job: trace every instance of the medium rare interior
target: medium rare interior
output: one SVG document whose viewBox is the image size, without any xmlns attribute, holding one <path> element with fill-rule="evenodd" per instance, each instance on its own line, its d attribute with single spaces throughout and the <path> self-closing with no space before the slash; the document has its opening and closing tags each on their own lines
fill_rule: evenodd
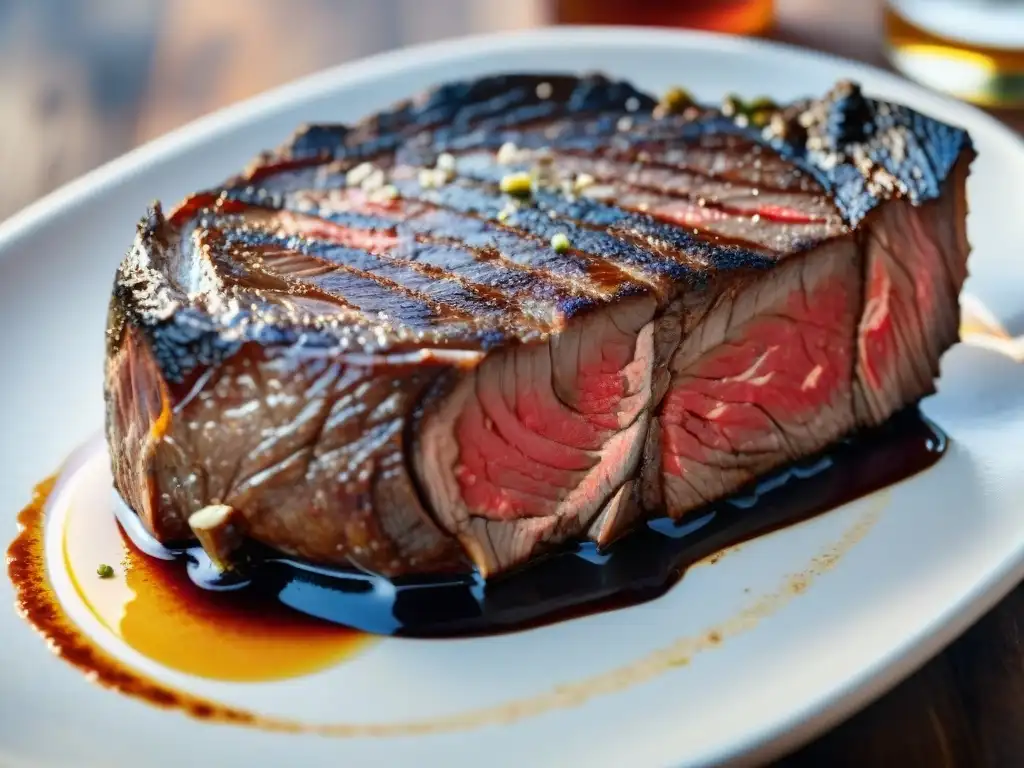
<svg viewBox="0 0 1024 768">
<path fill-rule="evenodd" d="M 774 271 L 773 279 L 754 282 L 735 294 L 727 291 L 721 294 L 685 338 L 671 361 L 672 384 L 658 409 L 663 510 L 673 518 L 729 494 L 776 467 L 820 450 L 854 428 L 852 389 L 856 330 L 861 308 L 861 270 L 859 254 L 851 238 L 843 238 L 802 256 L 793 257 Z"/>
<path fill-rule="evenodd" d="M 522 563 L 544 548 L 583 534 L 621 486 L 637 473 L 651 416 L 652 372 L 657 364 L 654 353 L 654 299 L 639 297 L 575 321 L 547 343 L 517 346 L 490 355 L 475 370 L 465 373 L 436 407 L 429 405 L 419 428 L 413 463 L 430 509 L 444 528 L 457 537 L 485 576 Z M 608 518 L 601 525 L 607 540 L 620 526 Z"/>
<path fill-rule="evenodd" d="M 865 288 L 864 309 L 858 331 L 857 366 L 854 391 L 858 423 L 862 426 L 878 425 L 904 404 L 934 393 L 941 354 L 959 338 L 960 312 L 958 296 L 967 275 L 967 256 L 969 249 L 966 232 L 966 181 L 973 152 L 968 152 L 955 163 L 941 197 L 916 206 L 905 200 L 896 200 L 874 213 L 866 228 L 864 255 Z"/>
</svg>

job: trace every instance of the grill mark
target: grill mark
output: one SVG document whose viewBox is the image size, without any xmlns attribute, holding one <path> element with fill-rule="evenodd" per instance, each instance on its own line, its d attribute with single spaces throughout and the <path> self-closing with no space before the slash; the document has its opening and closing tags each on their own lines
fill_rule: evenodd
<svg viewBox="0 0 1024 768">
<path fill-rule="evenodd" d="M 691 231 L 697 239 L 709 245 L 734 248 L 763 255 L 770 255 L 776 260 L 779 254 L 775 251 L 758 242 L 731 236 L 716 229 L 696 223 L 683 223 L 672 217 L 654 210 L 648 210 L 637 205 L 628 205 L 620 201 L 609 207 L 628 215 L 634 214 L 645 219 L 652 219 L 663 224 L 678 228 L 680 232 Z M 462 180 L 487 182 L 494 191 L 501 179 L 508 171 L 500 167 L 487 166 L 481 168 L 480 172 L 463 175 Z M 735 219 L 745 219 L 754 214 L 750 211 L 721 205 L 707 205 L 708 209 L 719 210 Z M 642 247 L 651 247 L 644 237 L 634 237 L 632 233 L 626 232 L 631 241 Z M 615 186 L 643 190 L 649 187 L 628 183 L 615 183 Z M 583 222 L 586 226 L 599 230 L 604 228 L 603 223 Z M 669 252 L 661 254 L 665 257 L 679 260 L 679 254 Z M 667 193 L 665 197 L 689 199 L 685 194 L 678 196 Z M 706 261 L 700 261 L 700 265 L 707 265 Z M 809 220 L 808 225 L 818 222 Z M 685 246 L 682 255 L 686 255 Z M 659 191 L 655 186 L 654 191 Z M 595 199 L 595 204 L 600 205 Z"/>
<path fill-rule="evenodd" d="M 421 201 L 430 206 L 431 211 L 440 217 L 447 216 L 457 217 L 458 226 L 464 228 L 472 222 L 477 226 L 476 232 L 463 229 L 461 235 L 452 232 L 460 241 L 485 253 L 494 251 L 502 258 L 543 279 L 564 281 L 575 289 L 573 293 L 606 299 L 645 291 L 650 284 L 648 280 L 637 281 L 635 274 L 599 255 L 577 249 L 559 255 L 550 247 L 550 236 L 516 228 L 510 220 L 504 224 L 496 220 L 497 214 L 445 205 L 425 199 Z M 424 222 L 428 227 L 433 223 Z"/>
<path fill-rule="evenodd" d="M 398 284 L 387 278 L 340 263 L 337 270 L 316 280 L 314 284 L 322 290 L 342 297 L 366 313 L 384 314 L 388 319 L 394 318 L 414 328 L 430 328 L 440 321 L 466 321 L 472 319 L 472 314 L 440 302 L 432 301 L 432 297 Z"/>
<path fill-rule="evenodd" d="M 653 201 L 639 200 L 630 204 L 620 203 L 620 207 L 629 211 L 641 210 L 657 221 L 677 227 L 708 243 L 720 246 L 728 246 L 757 253 L 777 261 L 804 248 L 807 244 L 822 241 L 833 235 L 829 232 L 816 232 L 813 224 L 799 225 L 800 230 L 773 227 L 769 224 L 761 227 L 755 234 L 764 236 L 760 239 L 750 239 L 735 232 L 725 231 L 729 225 L 742 228 L 751 226 L 750 219 L 758 213 L 748 213 L 733 215 L 722 211 L 724 218 L 719 219 L 712 217 L 697 220 L 683 217 L 684 212 L 679 210 L 677 201 Z M 779 247 L 771 246 L 774 240 Z"/>
<path fill-rule="evenodd" d="M 663 153 L 672 152 L 683 152 L 698 145 L 684 143 L 661 149 L 662 153 L 653 145 L 646 145 L 630 153 L 619 152 L 613 147 L 607 147 L 596 152 L 592 157 L 618 164 L 637 164 L 643 167 L 687 174 L 701 179 L 743 185 L 770 193 L 811 195 L 812 191 L 805 188 L 804 184 L 811 182 L 817 186 L 813 179 L 802 174 L 797 166 L 787 164 L 787 170 L 797 173 L 792 184 L 781 184 L 752 179 L 741 170 L 725 169 L 719 172 L 711 171 L 694 164 L 668 160 Z M 588 155 L 575 150 L 557 153 L 576 160 L 588 159 Z M 647 153 L 642 161 L 636 156 Z M 762 145 L 751 144 L 751 149 Z M 821 192 L 820 187 L 812 192 Z"/>
<path fill-rule="evenodd" d="M 398 238 L 394 230 L 386 227 L 370 228 L 346 227 L 324 219 L 288 209 L 272 209 L 253 206 L 248 209 L 238 223 L 242 228 L 256 226 L 264 235 L 305 240 L 319 240 L 342 246 L 364 250 L 377 255 L 383 254 L 395 246 Z"/>
<path fill-rule="evenodd" d="M 372 134 L 354 143 L 344 142 L 365 132 L 368 126 L 321 125 L 312 127 L 296 135 L 280 155 L 270 155 L 258 161 L 241 176 L 229 183 L 239 186 L 259 181 L 272 181 L 276 174 L 311 168 L 335 166 L 329 170 L 341 176 L 358 162 L 370 161 L 383 167 L 396 160 L 420 165 L 430 164 L 441 151 L 460 151 L 460 147 L 499 147 L 501 142 L 493 142 L 495 132 L 502 131 L 501 136 L 535 136 L 542 146 L 549 132 L 562 126 L 570 130 L 582 121 L 586 125 L 599 123 L 607 129 L 628 113 L 621 103 L 613 111 L 574 112 L 554 97 L 548 100 L 525 103 L 511 111 L 496 108 L 490 119 L 462 120 L 447 114 L 425 123 L 412 124 L 393 134 L 384 135 Z M 637 91 L 630 91 L 632 96 L 653 109 L 654 101 Z M 340 177 L 336 186 L 342 186 Z"/>
<path fill-rule="evenodd" d="M 324 157 L 279 158 L 269 159 L 261 158 L 244 170 L 238 179 L 228 184 L 245 184 L 252 185 L 269 177 L 317 167 L 324 162 Z"/>
<path fill-rule="evenodd" d="M 424 204 L 434 211 L 456 215 L 458 225 L 465 226 L 468 219 L 484 222 L 494 228 L 483 233 L 485 240 L 496 245 L 502 253 L 523 250 L 525 238 L 545 243 L 557 232 L 571 232 L 576 248 L 557 259 L 552 250 L 547 269 L 570 258 L 582 259 L 586 278 L 600 288 L 618 293 L 635 292 L 637 282 L 664 291 L 667 279 L 703 283 L 703 278 L 692 266 L 727 268 L 736 266 L 765 267 L 772 262 L 761 253 L 721 243 L 710 260 L 712 246 L 684 232 L 677 226 L 656 221 L 653 217 L 590 201 L 570 201 L 556 195 L 539 194 L 548 204 L 539 208 L 522 208 L 513 214 L 505 227 L 497 221 L 498 213 L 506 207 L 507 199 L 493 190 L 475 189 L 463 184 L 451 184 L 439 190 L 423 190 L 416 182 L 396 178 L 394 182 L 407 201 Z M 350 209 L 360 207 L 356 201 L 344 201 L 348 209 L 319 210 L 319 216 L 338 223 L 373 228 L 388 226 L 400 221 L 367 216 Z M 437 221 L 415 215 L 401 223 L 414 231 L 438 230 Z M 468 233 L 455 231 L 447 233 L 465 242 L 474 245 Z M 573 217 L 566 206 L 583 206 L 588 213 Z M 702 258 L 682 262 L 696 248 Z M 404 173 L 408 175 L 416 169 L 404 168 Z M 654 248 L 656 253 L 650 253 L 643 248 Z"/>
<path fill-rule="evenodd" d="M 684 279 L 690 275 L 682 264 L 657 258 L 654 254 L 646 253 L 634 245 L 595 228 L 589 228 L 573 221 L 553 219 L 545 210 L 534 207 L 523 207 L 510 214 L 505 225 L 531 237 L 548 240 L 557 233 L 567 234 L 573 245 L 571 253 L 578 256 L 585 253 L 597 259 L 595 266 L 599 273 L 592 272 L 587 275 L 596 281 L 603 279 L 603 272 L 610 266 L 626 274 L 634 280 L 643 282 L 660 293 L 666 293 L 672 279 Z M 439 189 L 423 190 L 415 181 L 396 181 L 396 185 L 404 198 L 427 201 L 437 206 L 482 217 L 489 221 L 496 221 L 506 204 L 506 198 L 460 184 L 451 184 Z"/>
<path fill-rule="evenodd" d="M 501 312 L 508 312 L 516 315 L 521 314 L 518 306 L 513 299 L 517 296 L 521 296 L 523 292 L 513 292 L 507 294 L 495 286 L 468 279 L 463 275 L 447 267 L 444 262 L 439 263 L 425 259 L 416 259 L 405 257 L 399 254 L 409 249 L 402 248 L 400 242 L 396 242 L 395 247 L 377 252 L 369 249 L 358 249 L 367 251 L 382 260 L 412 270 L 432 280 L 455 282 Z M 328 232 L 323 232 L 320 239 L 311 239 L 311 246 L 317 251 L 316 258 L 322 258 L 321 250 L 340 246 L 352 251 L 352 247 L 333 239 Z M 337 227 L 343 232 L 350 231 Z"/>
<path fill-rule="evenodd" d="M 304 248 L 310 256 L 332 267 L 343 264 L 384 276 L 400 284 L 429 296 L 434 300 L 442 300 L 441 286 L 450 286 L 445 303 L 474 314 L 481 313 L 508 322 L 510 326 L 517 323 L 539 330 L 549 331 L 558 319 L 555 315 L 556 302 L 554 297 L 531 295 L 537 302 L 531 307 L 526 307 L 518 300 L 529 294 L 525 291 L 504 291 L 494 286 L 471 280 L 453 271 L 446 263 L 438 264 L 425 260 L 403 257 L 399 249 L 386 250 L 378 253 L 340 244 L 328 238 L 322 239 L 305 238 Z M 548 309 L 547 318 L 542 318 L 538 312 L 543 309 Z M 456 296 L 460 290 L 466 292 Z"/>
<path fill-rule="evenodd" d="M 547 327 L 548 323 L 542 323 L 538 318 L 527 315 L 512 301 L 499 292 L 484 286 L 469 284 L 444 271 L 424 264 L 390 259 L 383 255 L 375 255 L 365 251 L 333 245 L 328 241 L 309 241 L 308 253 L 315 258 L 346 269 L 353 268 L 393 282 L 418 294 L 457 310 L 461 314 L 472 317 L 487 316 L 499 320 L 515 321 L 534 328 Z"/>
<path fill-rule="evenodd" d="M 359 308 L 342 297 L 322 290 L 310 283 L 294 279 L 262 268 L 258 261 L 254 261 L 248 253 L 239 254 L 230 244 L 230 237 L 224 230 L 217 228 L 208 228 L 199 233 L 200 245 L 209 245 L 211 258 L 216 262 L 220 274 L 230 276 L 235 282 L 234 288 L 240 287 L 239 282 L 243 281 L 249 283 L 248 287 L 257 291 L 270 291 L 288 296 L 296 294 L 303 297 L 319 300 L 352 313 L 362 314 Z M 254 254 L 271 255 L 262 253 L 263 249 L 258 246 L 253 249 Z M 243 262 L 231 257 L 242 256 Z"/>
<path fill-rule="evenodd" d="M 619 293 L 625 284 L 637 285 L 627 273 L 588 254 L 555 254 L 548 241 L 534 238 L 475 213 L 438 205 L 421 198 L 409 201 L 420 210 L 395 211 L 395 219 L 389 221 L 395 225 L 397 234 L 407 233 L 429 244 L 458 246 L 470 251 L 478 262 L 499 260 L 504 265 L 513 266 L 523 274 L 528 274 L 542 286 L 564 289 L 563 298 L 577 296 L 581 293 L 594 297 L 609 298 Z M 320 211 L 322 216 L 335 221 L 335 212 Z M 581 279 L 589 280 L 593 285 L 580 284 Z"/>
<path fill-rule="evenodd" d="M 571 305 L 564 308 L 570 313 L 596 300 L 640 292 L 644 288 L 615 265 L 587 254 L 555 254 L 548 242 L 529 237 L 481 217 L 419 201 L 412 201 L 420 210 L 413 212 L 401 208 L 407 200 L 388 206 L 372 206 L 388 216 L 363 213 L 358 210 L 369 206 L 364 200 L 334 200 L 332 209 L 319 208 L 309 213 L 310 218 L 341 228 L 350 227 L 371 232 L 392 233 L 408 250 L 410 238 L 416 246 L 407 260 L 417 260 L 425 255 L 435 255 L 437 266 L 457 275 L 453 267 L 462 266 L 484 271 L 481 277 L 501 285 L 511 283 L 535 298 L 556 300 Z M 296 210 L 295 201 L 284 198 L 270 200 L 244 194 L 238 196 L 246 201 L 244 210 L 258 212 L 288 211 L 291 215 L 308 215 Z M 454 265 L 451 258 L 461 260 Z"/>
<path fill-rule="evenodd" d="M 569 199 L 563 195 L 541 190 L 532 195 L 537 207 L 522 207 L 509 217 L 507 224 L 531 235 L 547 238 L 560 231 L 570 236 L 574 249 L 630 269 L 629 273 L 664 293 L 666 279 L 692 285 L 703 278 L 693 266 L 724 268 L 735 266 L 767 267 L 774 262 L 759 245 L 717 234 L 705 238 L 693 236 L 677 224 L 661 221 L 648 214 L 585 198 Z M 470 174 L 440 189 L 424 189 L 415 181 L 396 178 L 394 183 L 404 197 L 492 219 L 506 206 L 508 198 L 498 193 L 494 181 L 494 168 L 489 168 L 478 177 Z M 413 169 L 401 168 L 395 171 L 396 177 L 410 175 Z M 637 246 L 638 242 L 657 251 L 651 253 Z M 712 236 L 719 242 L 709 242 Z"/>
<path fill-rule="evenodd" d="M 319 299 L 360 313 L 364 321 L 394 329 L 394 320 L 415 330 L 437 330 L 440 323 L 455 323 L 483 330 L 477 317 L 397 284 L 393 280 L 338 263 L 327 273 L 301 281 L 287 280 L 285 288 L 270 288 L 260 285 L 255 290 L 280 290 L 288 300 L 294 295 Z M 245 253 L 237 255 L 247 258 L 245 279 L 251 279 L 254 273 L 265 279 L 281 280 L 280 276 L 258 263 L 261 258 L 273 259 L 283 253 L 276 242 L 262 245 L 251 244 Z M 298 255 L 294 249 L 287 249 L 283 252 L 289 256 Z"/>
<path fill-rule="evenodd" d="M 523 75 L 493 77 L 471 82 L 449 84 L 434 90 L 423 105 L 409 100 L 352 127 L 341 125 L 311 126 L 295 136 L 285 150 L 287 157 L 365 158 L 398 148 L 405 141 L 417 135 L 427 135 L 426 143 L 439 152 L 449 139 L 475 131 L 490 132 L 503 128 L 508 129 L 542 118 L 571 115 L 577 118 L 605 111 L 624 112 L 626 100 L 634 98 L 642 108 L 653 109 L 654 99 L 625 83 L 612 81 L 600 76 L 581 79 L 564 76 Z M 539 83 L 551 85 L 551 95 L 542 99 L 536 92 Z"/>
<path fill-rule="evenodd" d="M 469 90 L 462 84 L 443 86 L 433 93 L 418 117 L 405 126 L 403 130 L 430 128 L 440 125 L 461 130 L 507 124 L 513 125 L 526 120 L 535 119 L 535 115 L 556 112 L 581 114 L 585 112 L 615 106 L 622 110 L 626 97 L 635 96 L 651 100 L 628 85 L 613 83 L 602 77 L 579 80 L 571 77 L 559 76 L 550 77 L 530 75 L 490 78 L 474 83 Z M 551 94 L 546 100 L 537 96 L 537 85 L 543 82 L 551 86 Z M 585 95 L 589 93 L 599 98 L 588 102 Z M 600 98 L 599 90 L 604 90 L 604 98 Z"/>
<path fill-rule="evenodd" d="M 510 141 L 522 150 L 547 150 L 556 157 L 583 159 L 598 158 L 613 162 L 636 162 L 639 153 L 646 153 L 643 164 L 685 173 L 711 180 L 755 184 L 761 189 L 772 192 L 804 192 L 806 183 L 814 184 L 814 192 L 823 191 L 814 176 L 806 173 L 798 164 L 779 155 L 765 143 L 751 137 L 731 121 L 718 117 L 709 118 L 703 123 L 677 122 L 656 120 L 649 113 L 618 113 L 594 116 L 590 121 L 560 120 L 527 131 L 479 132 L 461 136 L 445 145 L 444 149 L 460 154 L 496 149 Z M 695 164 L 670 159 L 670 155 L 699 150 L 724 152 L 735 156 L 761 151 L 773 162 L 781 162 L 786 170 L 799 174 L 792 185 L 751 179 L 741 169 L 724 169 L 720 172 L 714 172 Z M 724 138 L 711 130 L 719 130 L 738 142 L 737 146 L 719 148 L 706 145 L 707 140 Z M 622 132 L 619 124 L 622 117 L 631 120 L 630 132 Z"/>
<path fill-rule="evenodd" d="M 695 237 L 718 246 L 743 250 L 769 257 L 774 261 L 779 255 L 761 244 L 737 237 L 731 237 L 699 225 L 687 225 L 686 230 Z M 680 223 L 671 217 L 661 214 L 656 210 L 643 212 L 657 221 L 670 225 L 682 227 Z M 659 247 L 642 234 L 625 232 L 623 234 L 642 247 Z M 698 261 L 693 261 L 699 266 L 714 266 Z M 624 207 L 625 211 L 636 211 L 636 208 Z"/>
<path fill-rule="evenodd" d="M 655 248 L 663 258 L 670 259 L 681 268 L 672 276 L 677 280 L 682 280 L 694 288 L 702 284 L 706 276 L 692 266 L 696 261 L 701 267 L 730 268 L 742 266 L 765 268 L 772 265 L 775 261 L 760 253 L 741 247 L 713 244 L 692 235 L 677 225 L 661 222 L 648 214 L 635 212 L 620 207 L 583 198 L 572 200 L 551 192 L 541 192 L 535 197 L 542 208 L 555 211 L 557 215 L 591 226 L 605 228 L 612 234 L 625 235 L 642 240 L 645 246 Z M 687 258 L 685 262 L 679 260 L 681 256 Z"/>
<path fill-rule="evenodd" d="M 626 181 L 623 186 L 630 190 L 655 194 L 668 199 L 697 203 L 698 207 L 721 212 L 733 218 L 746 218 L 756 213 L 762 220 L 773 223 L 792 224 L 828 224 L 827 219 L 800 211 L 779 206 L 759 206 L 751 208 L 743 208 L 720 200 L 708 199 L 703 196 L 661 185 Z M 608 183 L 614 180 L 607 178 L 602 180 Z M 800 193 L 807 197 L 812 197 L 807 193 Z M 733 197 L 742 197 L 741 193 Z"/>
<path fill-rule="evenodd" d="M 707 268 L 723 268 L 722 254 L 716 254 L 716 261 L 709 261 L 706 246 L 716 246 L 735 250 L 739 253 L 762 256 L 770 254 L 761 245 L 739 238 L 732 238 L 698 226 L 689 226 L 685 228 L 678 222 L 654 212 L 641 210 L 619 204 L 611 207 L 623 214 L 623 221 L 628 223 L 616 222 L 608 225 L 607 230 L 644 249 L 652 249 L 664 258 L 671 259 L 690 266 L 696 270 Z M 601 229 L 600 224 L 584 221 L 584 225 Z M 776 259 L 771 253 L 771 261 Z M 735 266 L 732 261 L 728 266 Z"/>
<path fill-rule="evenodd" d="M 675 200 L 695 202 L 704 198 L 658 186 L 618 182 L 606 176 L 604 181 L 620 189 L 621 196 L 615 207 L 625 212 L 646 215 L 663 223 L 677 227 L 682 231 L 688 230 L 707 243 L 725 247 L 730 246 L 766 255 L 771 254 L 777 258 L 780 252 L 767 246 L 762 242 L 728 234 L 710 226 L 705 226 L 698 222 L 683 222 L 656 209 L 651 209 L 645 201 L 629 204 L 622 200 L 630 191 L 662 196 L 670 203 Z M 747 209 L 718 202 L 709 202 L 705 200 L 705 204 L 698 207 L 723 213 L 730 219 L 742 224 L 753 215 L 758 215 L 768 223 L 793 224 L 809 227 L 816 225 L 827 227 L 828 223 L 824 218 L 805 216 L 799 211 L 773 205 Z M 498 183 L 507 170 L 493 171 L 462 176 L 466 180 Z M 794 247 L 786 250 L 797 249 L 798 241 L 794 238 Z M 824 232 L 821 237 L 826 237 L 830 233 Z"/>
<path fill-rule="evenodd" d="M 736 190 L 737 195 L 752 192 L 810 198 L 823 193 L 820 189 L 807 189 L 801 186 L 775 185 L 753 180 L 739 173 L 712 173 L 684 164 L 663 162 L 652 156 L 639 161 L 635 155 L 616 154 L 610 149 L 603 153 L 590 154 L 551 152 L 552 162 L 555 169 L 589 173 L 603 183 L 618 187 L 629 186 L 693 200 L 704 196 L 708 203 L 725 204 L 706 194 L 694 195 L 683 188 L 631 180 L 626 175 L 647 169 L 690 176 L 731 186 L 735 184 L 741 188 Z M 498 183 L 504 175 L 514 171 L 529 171 L 532 167 L 529 156 L 526 162 L 504 165 L 498 165 L 495 155 L 488 153 L 473 152 L 458 157 L 458 169 L 465 177 Z M 602 163 L 613 166 L 605 171 L 597 167 Z M 799 181 L 814 181 L 807 176 L 797 176 Z M 810 221 L 826 221 L 820 218 L 809 217 Z M 786 166 L 798 174 L 796 166 Z"/>
<path fill-rule="evenodd" d="M 690 225 L 690 230 L 696 230 L 696 234 L 704 234 L 706 240 L 713 240 L 722 247 L 737 246 L 749 249 L 763 250 L 759 245 L 745 239 L 732 237 L 718 233 L 708 228 Z M 603 275 L 607 268 L 604 264 L 599 264 L 596 269 L 592 266 L 588 271 L 588 277 L 591 281 L 610 288 L 621 283 L 622 277 L 613 277 L 611 282 Z M 649 224 L 645 224 L 639 232 L 634 231 L 628 232 L 622 243 L 634 246 L 649 239 Z M 626 274 L 630 277 L 639 277 L 645 282 L 657 286 L 658 280 L 651 280 L 650 269 L 650 259 L 640 260 L 643 268 L 638 272 L 627 269 Z M 466 214 L 475 215 L 482 215 L 485 219 L 497 218 L 493 211 L 477 207 L 453 206 L 449 203 L 447 207 L 452 207 Z M 480 165 L 481 170 L 486 170 L 479 175 L 486 179 L 494 179 L 500 170 L 493 166 Z M 605 264 L 609 261 L 606 255 L 594 253 L 588 248 L 577 250 L 590 255 L 597 255 Z M 606 241 L 598 245 L 600 250 L 615 252 L 616 247 Z M 536 222 L 535 222 L 527 227 L 526 235 L 538 235 Z M 246 195 L 246 191 L 233 190 L 235 199 L 248 196 L 252 200 L 252 194 Z M 636 268 L 638 260 L 634 254 L 633 258 L 624 259 L 625 263 Z M 372 220 L 364 222 L 347 222 L 353 224 L 364 223 L 379 228 L 380 223 Z M 665 242 L 671 243 L 679 238 L 666 238 L 663 231 L 658 238 Z M 272 205 L 284 207 L 284 200 L 270 200 Z M 766 211 L 766 217 L 773 217 L 772 211 Z M 549 228 L 541 227 L 540 235 L 544 236 L 544 231 Z M 657 192 L 664 192 L 664 190 L 654 187 Z M 728 209 L 729 214 L 739 209 Z M 599 223 L 592 228 L 601 227 Z M 656 219 L 654 215 L 647 219 Z M 663 224 L 669 223 L 662 219 Z M 638 243 L 637 235 L 641 236 Z M 622 253 L 617 254 L 621 259 Z M 662 253 L 663 258 L 667 254 Z"/>
<path fill-rule="evenodd" d="M 306 278 L 304 282 L 330 294 L 338 296 L 364 312 L 385 312 L 389 318 L 407 321 L 412 317 L 433 318 L 439 321 L 481 319 L 487 318 L 492 321 L 521 320 L 526 325 L 536 326 L 531 318 L 526 318 L 516 309 L 512 318 L 504 314 L 505 308 L 489 303 L 454 280 L 438 280 L 411 265 L 390 261 L 364 250 L 333 245 L 329 242 L 283 237 L 255 229 L 243 230 L 229 230 L 224 233 L 224 243 L 228 249 L 278 248 L 308 256 L 333 267 L 332 271 Z"/>
<path fill-rule="evenodd" d="M 504 205 L 505 198 L 494 198 L 486 211 L 473 207 L 444 205 L 425 196 L 407 196 L 407 200 L 386 206 L 368 203 L 359 191 L 340 191 L 329 204 L 333 207 L 315 210 L 319 217 L 339 225 L 374 230 L 394 229 L 400 234 L 407 231 L 434 241 L 458 243 L 471 248 L 482 258 L 496 248 L 503 262 L 528 272 L 540 282 L 568 288 L 571 294 L 564 299 L 575 303 L 568 311 L 576 311 L 580 292 L 589 297 L 607 298 L 641 292 L 652 283 L 646 275 L 637 280 L 637 273 L 593 253 L 577 251 L 567 254 L 556 254 L 550 247 L 548 235 L 519 231 L 512 227 L 502 225 L 497 219 L 497 213 Z M 229 198 L 272 210 L 295 210 L 295 202 L 281 196 L 268 197 L 233 189 Z M 418 204 L 422 208 L 415 212 L 408 211 L 408 203 Z M 368 208 L 375 210 L 371 215 L 360 211 Z"/>
</svg>

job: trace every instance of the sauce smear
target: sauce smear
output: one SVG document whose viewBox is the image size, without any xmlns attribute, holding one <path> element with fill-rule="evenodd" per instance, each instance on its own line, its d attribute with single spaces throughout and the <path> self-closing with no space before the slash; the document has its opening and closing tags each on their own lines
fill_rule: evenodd
<svg viewBox="0 0 1024 768">
<path fill-rule="evenodd" d="M 15 590 L 17 611 L 47 642 L 52 651 L 102 685 L 146 701 L 158 707 L 181 710 L 197 719 L 212 720 L 240 725 L 261 725 L 260 718 L 249 712 L 218 704 L 203 698 L 169 688 L 129 668 L 86 636 L 66 615 L 47 578 L 43 540 L 44 508 L 56 482 L 56 478 L 49 478 L 36 485 L 30 504 L 18 514 L 19 534 L 7 550 L 7 572 Z"/>
<path fill-rule="evenodd" d="M 65 520 L 63 553 L 66 568 L 80 598 L 108 629 L 144 656 L 175 670 L 210 679 L 240 682 L 279 680 L 312 673 L 337 664 L 363 649 L 371 639 L 364 634 L 299 613 L 246 589 L 219 591 L 197 589 L 180 563 L 151 557 L 140 551 L 122 532 L 111 512 L 72 501 Z M 113 567 L 113 576 L 100 579 L 96 567 L 102 563 Z"/>
</svg>

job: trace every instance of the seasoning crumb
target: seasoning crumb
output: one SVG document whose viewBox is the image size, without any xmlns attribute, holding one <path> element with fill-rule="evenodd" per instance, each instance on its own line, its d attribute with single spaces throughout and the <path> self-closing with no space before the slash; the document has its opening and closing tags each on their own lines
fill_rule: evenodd
<svg viewBox="0 0 1024 768">
<path fill-rule="evenodd" d="M 399 194 L 397 187 L 391 184 L 387 184 L 379 189 L 372 192 L 370 195 L 371 200 L 378 202 L 387 201 L 392 201 L 398 198 Z"/>
<path fill-rule="evenodd" d="M 551 248 L 557 253 L 562 254 L 567 252 L 571 249 L 571 244 L 568 237 L 563 233 L 556 233 L 551 239 Z"/>
<path fill-rule="evenodd" d="M 739 97 L 733 94 L 729 94 L 724 97 L 721 106 L 721 111 L 724 116 L 729 117 L 735 117 L 743 111 L 743 104 Z"/>
<path fill-rule="evenodd" d="M 452 154 L 445 152 L 438 155 L 435 164 L 435 178 L 441 179 L 441 183 L 446 183 L 452 181 L 456 175 L 456 159 Z"/>
<path fill-rule="evenodd" d="M 377 168 L 372 163 L 368 162 L 363 162 L 350 169 L 346 174 L 346 186 L 361 186 L 365 180 L 371 176 Z"/>
<path fill-rule="evenodd" d="M 592 186 L 596 183 L 595 177 L 587 173 L 580 173 L 575 178 L 573 182 L 573 191 L 580 192 Z"/>
<path fill-rule="evenodd" d="M 99 565 L 96 572 L 99 577 L 103 579 L 107 579 L 114 576 L 114 571 L 113 567 L 108 564 L 103 563 Z"/>
<path fill-rule="evenodd" d="M 507 165 L 516 162 L 519 156 L 519 149 L 513 142 L 506 142 L 501 145 L 496 154 L 496 160 L 498 164 Z"/>
<path fill-rule="evenodd" d="M 531 178 L 536 182 L 538 186 L 546 187 L 553 186 L 557 180 L 557 174 L 554 164 L 554 158 L 549 150 L 544 149 L 540 151 L 530 172 Z"/>
<path fill-rule="evenodd" d="M 421 169 L 418 173 L 418 182 L 421 187 L 425 189 L 437 188 L 443 186 L 446 180 L 444 171 L 440 171 L 437 169 Z"/>
<path fill-rule="evenodd" d="M 615 190 L 614 186 L 607 184 L 594 184 L 586 187 L 581 193 L 586 198 L 605 201 L 613 198 L 615 194 Z"/>
<path fill-rule="evenodd" d="M 780 113 L 776 113 L 771 116 L 766 130 L 769 134 L 767 138 L 775 138 L 786 139 L 789 132 L 789 125 L 784 116 Z"/>
<path fill-rule="evenodd" d="M 439 169 L 447 171 L 451 170 L 455 170 L 456 164 L 455 156 L 447 152 L 442 152 L 437 157 L 435 165 Z"/>
<path fill-rule="evenodd" d="M 384 172 L 380 169 L 375 169 L 364 178 L 360 184 L 360 188 L 365 192 L 369 193 L 381 189 L 386 183 L 386 178 Z"/>
<path fill-rule="evenodd" d="M 530 174 L 522 172 L 505 175 L 501 180 L 500 185 L 501 191 L 507 194 L 520 197 L 525 197 L 531 195 L 532 185 L 532 180 Z"/>
</svg>

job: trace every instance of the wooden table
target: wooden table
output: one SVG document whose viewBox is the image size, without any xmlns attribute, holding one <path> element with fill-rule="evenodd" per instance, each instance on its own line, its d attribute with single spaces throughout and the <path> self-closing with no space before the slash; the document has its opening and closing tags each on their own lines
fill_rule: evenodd
<svg viewBox="0 0 1024 768">
<path fill-rule="evenodd" d="M 67 0 L 0 0 L 0 100 L 5 108 L 0 127 L 0 218 L 61 184 L 136 145 L 224 105 L 321 68 L 394 47 L 469 33 L 534 26 L 545 22 L 545 0 Z M 1024 585 L 1020 587 L 946 650 L 888 695 L 781 763 L 786 766 L 1024 766 Z M 877 3 L 831 0 L 778 0 L 781 39 L 884 65 L 879 46 Z M 1019 129 L 1024 129 L 1024 117 L 1003 116 Z"/>
</svg>

